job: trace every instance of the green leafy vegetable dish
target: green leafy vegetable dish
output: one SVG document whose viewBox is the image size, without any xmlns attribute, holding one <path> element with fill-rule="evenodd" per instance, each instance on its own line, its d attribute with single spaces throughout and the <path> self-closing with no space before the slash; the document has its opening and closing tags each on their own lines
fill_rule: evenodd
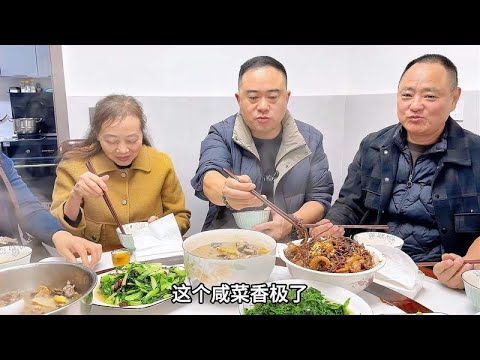
<svg viewBox="0 0 480 360">
<path fill-rule="evenodd" d="M 173 284 L 179 285 L 185 282 L 187 274 L 183 268 L 175 266 L 168 267 L 158 263 L 145 263 L 135 262 L 118 267 L 113 271 L 107 274 L 101 276 L 99 285 L 95 291 L 96 303 L 104 306 L 121 307 L 147 307 L 159 302 L 166 300 L 172 296 L 171 289 Z"/>
<path fill-rule="evenodd" d="M 350 301 L 350 297 L 342 304 L 334 302 L 325 297 L 320 291 L 312 287 L 309 287 L 301 293 L 300 297 L 301 299 L 299 303 L 293 303 L 293 301 L 296 297 L 296 291 L 292 289 L 289 290 L 287 297 L 289 301 L 288 303 L 273 303 L 269 300 L 265 303 L 258 303 L 249 308 L 244 308 L 244 314 L 247 315 L 348 315 L 353 314 L 349 311 L 348 306 Z"/>
</svg>

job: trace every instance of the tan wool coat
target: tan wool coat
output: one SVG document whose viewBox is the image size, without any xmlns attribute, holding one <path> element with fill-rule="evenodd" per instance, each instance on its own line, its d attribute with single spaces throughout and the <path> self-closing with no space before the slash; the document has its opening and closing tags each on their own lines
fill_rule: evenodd
<svg viewBox="0 0 480 360">
<path fill-rule="evenodd" d="M 185 208 L 185 197 L 171 160 L 168 155 L 144 144 L 130 168 L 120 169 L 102 152 L 90 158 L 98 176 L 109 175 L 107 183 L 108 189 L 107 193 L 122 224 L 145 221 L 152 215 L 160 217 L 173 213 L 177 222 L 182 235 L 189 229 L 191 212 Z M 87 197 L 83 199 L 83 204 L 81 208 L 82 217 L 78 227 L 73 227 L 65 221 L 63 207 L 79 177 L 88 170 L 83 159 L 69 159 L 61 161 L 56 170 L 57 177 L 55 182 L 52 199 L 51 213 L 58 218 L 67 231 L 103 245 L 116 245 L 121 244 L 116 234 L 116 223 L 105 202 L 102 197 L 95 198 Z"/>
</svg>

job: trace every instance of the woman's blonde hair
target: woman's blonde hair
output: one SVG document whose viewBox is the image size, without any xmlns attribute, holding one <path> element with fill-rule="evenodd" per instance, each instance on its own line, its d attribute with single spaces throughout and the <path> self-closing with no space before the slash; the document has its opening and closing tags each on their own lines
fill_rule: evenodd
<svg viewBox="0 0 480 360">
<path fill-rule="evenodd" d="M 100 143 L 97 138 L 103 126 L 116 120 L 122 120 L 129 115 L 140 119 L 140 126 L 143 136 L 143 144 L 151 146 L 150 136 L 146 133 L 146 118 L 141 103 L 132 96 L 112 94 L 103 98 L 96 103 L 94 117 L 87 134 L 86 139 L 77 146 L 66 149 L 59 155 L 60 159 L 80 158 L 85 159 L 92 157 L 102 150 Z"/>
</svg>

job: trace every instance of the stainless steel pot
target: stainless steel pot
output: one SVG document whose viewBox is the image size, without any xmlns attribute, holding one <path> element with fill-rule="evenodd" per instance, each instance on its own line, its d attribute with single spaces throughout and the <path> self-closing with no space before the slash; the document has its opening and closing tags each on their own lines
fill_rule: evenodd
<svg viewBox="0 0 480 360">
<path fill-rule="evenodd" d="M 14 122 L 14 132 L 17 134 L 22 135 L 37 134 L 41 128 L 37 125 L 43 121 L 43 118 L 16 118 L 11 120 Z"/>
<path fill-rule="evenodd" d="M 93 292 L 97 284 L 97 274 L 92 270 L 82 265 L 78 264 L 52 262 L 50 263 L 34 263 L 0 270 L 0 295 L 12 291 L 21 291 L 34 289 L 43 284 L 51 288 L 62 288 L 66 284 L 68 280 L 75 285 L 75 290 L 82 296 L 74 302 L 47 314 L 89 314 L 91 310 L 93 297 Z"/>
</svg>

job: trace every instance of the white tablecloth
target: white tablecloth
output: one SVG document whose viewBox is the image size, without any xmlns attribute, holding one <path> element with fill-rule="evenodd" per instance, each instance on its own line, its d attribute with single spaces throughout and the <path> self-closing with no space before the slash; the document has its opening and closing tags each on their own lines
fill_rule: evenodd
<svg viewBox="0 0 480 360">
<path fill-rule="evenodd" d="M 191 303 L 184 304 L 167 301 L 143 310 L 128 310 L 124 309 L 108 308 L 100 306 L 93 306 L 91 314 L 93 315 L 100 314 L 105 315 L 110 314 L 161 315 L 175 315 L 179 314 L 184 315 L 190 314 L 199 315 L 203 314 L 207 315 L 239 315 L 238 303 L 232 304 L 227 304 L 211 303 L 207 296 L 203 304 L 198 304 L 198 297 L 194 295 Z M 416 297 L 415 300 L 434 311 L 449 314 L 475 314 L 476 310 L 466 296 L 464 290 L 456 290 L 448 288 L 440 284 L 437 280 L 425 277 L 423 284 L 423 288 Z M 362 290 L 358 295 L 366 301 L 371 307 L 374 314 L 404 314 L 404 312 L 393 306 L 381 302 L 379 298 Z M 269 279 L 271 281 L 291 278 L 287 268 L 285 267 L 276 266 Z"/>
</svg>

